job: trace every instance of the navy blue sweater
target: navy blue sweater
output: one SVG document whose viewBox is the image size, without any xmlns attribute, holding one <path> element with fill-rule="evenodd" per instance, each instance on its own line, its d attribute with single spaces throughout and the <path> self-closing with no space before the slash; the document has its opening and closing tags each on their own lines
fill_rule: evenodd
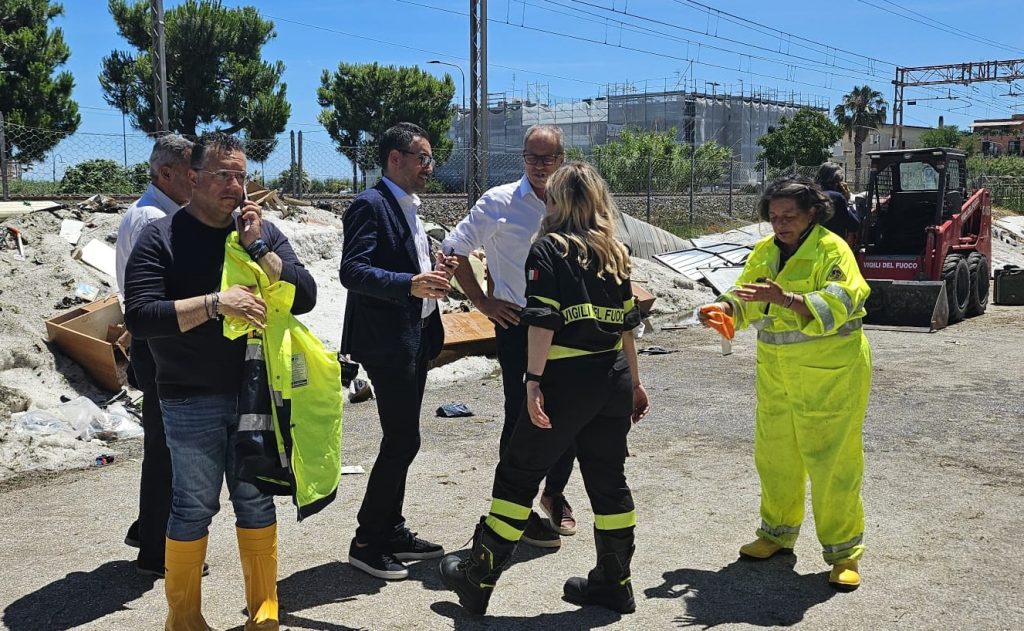
<svg viewBox="0 0 1024 631">
<path fill-rule="evenodd" d="M 244 338 L 230 340 L 224 336 L 220 320 L 208 321 L 182 334 L 179 328 L 174 301 L 204 295 L 220 289 L 226 238 L 234 227 L 212 228 L 202 223 L 185 210 L 151 223 L 142 232 L 128 260 L 125 281 L 125 324 L 133 336 L 147 340 L 156 364 L 156 384 L 161 398 L 180 398 L 204 394 L 230 394 L 239 390 L 246 343 Z M 261 237 L 284 262 L 280 279 L 296 286 L 296 290 L 292 314 L 308 313 L 315 306 L 317 289 L 314 279 L 298 260 L 286 237 L 270 222 L 263 221 Z"/>
</svg>

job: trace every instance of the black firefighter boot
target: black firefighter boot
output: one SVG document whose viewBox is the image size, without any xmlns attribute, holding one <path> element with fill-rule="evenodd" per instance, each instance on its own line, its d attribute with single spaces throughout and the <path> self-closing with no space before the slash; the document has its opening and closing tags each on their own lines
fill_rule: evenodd
<svg viewBox="0 0 1024 631">
<path fill-rule="evenodd" d="M 625 614 L 635 612 L 635 601 L 631 583 L 630 562 L 635 550 L 633 529 L 629 528 L 627 533 L 616 536 L 608 532 L 595 529 L 595 540 L 597 551 L 597 563 L 595 568 L 590 571 L 587 578 L 575 577 L 568 579 L 564 587 L 564 598 L 570 602 L 582 605 L 598 605 Z"/>
<path fill-rule="evenodd" d="M 440 571 L 444 585 L 456 593 L 463 608 L 472 614 L 483 615 L 486 611 L 490 596 L 499 577 L 508 566 L 517 545 L 499 536 L 483 522 L 485 518 L 481 517 L 474 534 L 471 555 L 463 562 L 455 555 L 445 556 L 440 563 Z"/>
</svg>

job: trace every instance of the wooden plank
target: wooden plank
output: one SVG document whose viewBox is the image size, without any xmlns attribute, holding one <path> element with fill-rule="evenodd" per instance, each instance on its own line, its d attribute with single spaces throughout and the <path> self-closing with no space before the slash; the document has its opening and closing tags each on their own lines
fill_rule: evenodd
<svg viewBox="0 0 1024 631">
<path fill-rule="evenodd" d="M 634 298 L 641 314 L 645 317 L 649 315 L 656 299 L 654 295 L 648 291 L 638 282 L 631 282 Z"/>
<path fill-rule="evenodd" d="M 478 311 L 470 312 L 442 314 L 442 321 L 445 331 L 445 348 L 495 339 L 494 325 L 486 316 Z"/>
<path fill-rule="evenodd" d="M 0 219 L 37 211 L 52 210 L 62 208 L 64 204 L 50 201 L 9 201 L 5 202 L 0 202 Z"/>
</svg>

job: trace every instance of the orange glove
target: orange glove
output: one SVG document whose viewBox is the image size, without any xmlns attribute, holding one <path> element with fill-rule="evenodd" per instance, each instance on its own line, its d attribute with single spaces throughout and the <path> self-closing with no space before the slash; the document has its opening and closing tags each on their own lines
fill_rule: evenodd
<svg viewBox="0 0 1024 631">
<path fill-rule="evenodd" d="M 733 318 L 716 305 L 710 304 L 700 308 L 700 312 L 706 319 L 706 325 L 719 332 L 722 337 L 731 341 L 735 335 L 735 327 Z"/>
</svg>

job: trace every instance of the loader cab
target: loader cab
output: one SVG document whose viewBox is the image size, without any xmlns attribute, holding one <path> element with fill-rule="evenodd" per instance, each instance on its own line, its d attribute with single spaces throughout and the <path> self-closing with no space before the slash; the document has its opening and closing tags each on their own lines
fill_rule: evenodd
<svg viewBox="0 0 1024 631">
<path fill-rule="evenodd" d="M 925 248 L 930 227 L 938 226 L 960 211 L 967 194 L 966 183 L 965 153 L 954 149 L 934 148 L 929 149 L 869 152 L 871 176 L 864 210 L 870 209 L 861 225 L 859 244 L 864 254 L 920 256 Z"/>
</svg>

